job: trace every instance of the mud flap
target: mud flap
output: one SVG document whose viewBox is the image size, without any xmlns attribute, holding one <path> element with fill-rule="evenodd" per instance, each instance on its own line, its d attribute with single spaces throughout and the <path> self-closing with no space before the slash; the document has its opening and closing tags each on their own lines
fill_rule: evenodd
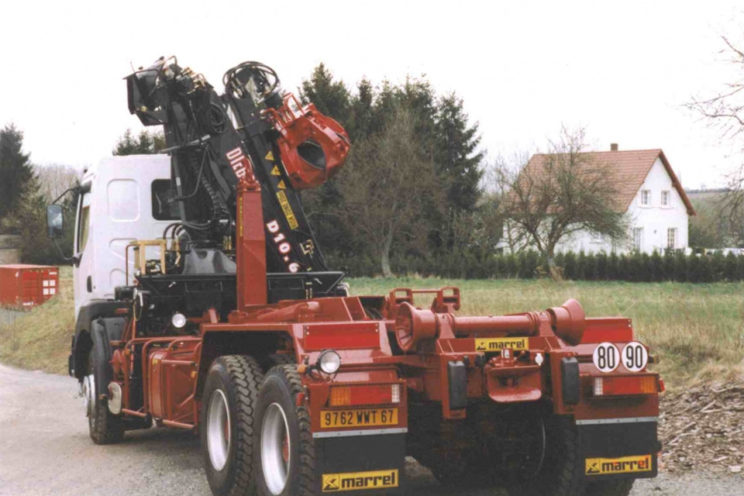
<svg viewBox="0 0 744 496">
<path fill-rule="evenodd" d="M 403 474 L 405 450 L 405 433 L 358 435 L 346 435 L 342 437 L 316 437 L 315 444 L 320 485 L 319 494 L 344 493 L 348 492 L 356 496 L 379 494 L 404 494 Z"/>
<path fill-rule="evenodd" d="M 656 476 L 658 471 L 657 454 L 662 447 L 657 437 L 657 417 L 644 418 L 597 419 L 591 420 L 578 420 L 577 424 L 579 435 L 580 451 L 584 460 L 584 472 L 587 480 L 623 479 L 634 478 L 651 478 Z"/>
</svg>

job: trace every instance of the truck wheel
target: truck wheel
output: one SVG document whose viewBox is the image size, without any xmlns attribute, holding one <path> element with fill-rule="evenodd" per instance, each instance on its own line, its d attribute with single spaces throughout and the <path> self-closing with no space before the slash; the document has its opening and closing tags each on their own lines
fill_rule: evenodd
<svg viewBox="0 0 744 496">
<path fill-rule="evenodd" d="M 624 480 L 607 481 L 588 483 L 586 490 L 586 496 L 628 496 L 635 481 L 634 479 L 628 479 Z"/>
<path fill-rule="evenodd" d="M 482 483 L 477 476 L 477 471 L 472 467 L 468 465 L 466 458 L 463 453 L 454 450 L 450 453 L 438 453 L 433 454 L 432 461 L 427 466 L 438 481 L 445 487 L 467 487 L 480 486 Z"/>
<path fill-rule="evenodd" d="M 545 456 L 542 462 L 539 472 L 528 480 L 510 485 L 507 490 L 511 496 L 575 496 L 584 494 L 585 482 L 583 460 L 580 455 L 579 451 L 578 432 L 572 418 L 553 415 L 545 418 L 545 431 L 546 441 Z"/>
<path fill-rule="evenodd" d="M 91 438 L 95 444 L 112 444 L 122 441 L 124 434 L 124 424 L 121 417 L 111 414 L 107 405 L 107 400 L 98 398 L 96 392 L 96 382 L 103 380 L 104 375 L 101 369 L 109 364 L 102 363 L 96 351 L 95 343 L 89 354 L 88 361 L 88 372 L 83 381 L 83 395 L 85 400 L 86 414 L 88 418 L 89 432 Z"/>
<path fill-rule="evenodd" d="M 316 494 L 317 478 L 315 471 L 315 453 L 309 413 L 305 406 L 297 403 L 297 395 L 302 392 L 302 383 L 295 365 L 280 365 L 271 369 L 266 376 L 259 395 L 257 408 L 256 441 L 254 445 L 258 467 L 256 479 L 259 496 L 308 496 Z"/>
<path fill-rule="evenodd" d="M 252 356 L 230 355 L 217 358 L 210 367 L 203 392 L 200 419 L 201 442 L 207 479 L 214 495 L 225 496 L 250 495 L 255 494 L 253 444 L 253 433 L 255 422 L 255 407 L 262 376 L 261 367 Z"/>
</svg>

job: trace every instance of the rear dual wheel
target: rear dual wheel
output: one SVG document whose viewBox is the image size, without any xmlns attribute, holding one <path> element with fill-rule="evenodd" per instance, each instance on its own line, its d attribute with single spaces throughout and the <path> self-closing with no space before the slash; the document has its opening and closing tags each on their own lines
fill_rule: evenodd
<svg viewBox="0 0 744 496">
<path fill-rule="evenodd" d="M 545 457 L 540 469 L 536 475 L 523 482 L 515 484 L 508 488 L 510 496 L 628 496 L 632 487 L 634 480 L 624 480 L 593 482 L 587 484 L 584 472 L 584 460 L 580 453 L 578 431 L 572 418 L 553 415 L 545 418 L 545 432 L 546 438 Z"/>
<path fill-rule="evenodd" d="M 213 362 L 208 373 L 204 391 L 200 421 L 203 456 L 208 481 L 213 494 L 220 496 L 256 495 L 265 496 L 309 496 L 316 493 L 315 456 L 309 413 L 304 405 L 297 406 L 297 395 L 302 392 L 302 383 L 295 365 L 276 365 L 264 377 L 259 364 L 253 357 L 234 355 L 220 357 Z"/>
<path fill-rule="evenodd" d="M 267 374 L 262 385 L 257 404 L 256 437 L 254 444 L 254 458 L 257 464 L 256 477 L 256 486 L 259 496 L 310 496 L 317 493 L 317 476 L 315 472 L 315 453 L 308 409 L 296 399 L 303 390 L 301 380 L 296 365 L 279 365 L 272 368 Z"/>
</svg>

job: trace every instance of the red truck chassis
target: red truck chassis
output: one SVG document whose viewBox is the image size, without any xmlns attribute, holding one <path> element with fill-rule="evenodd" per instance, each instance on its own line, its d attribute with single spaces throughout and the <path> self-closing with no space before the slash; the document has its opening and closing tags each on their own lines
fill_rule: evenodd
<svg viewBox="0 0 744 496">
<path fill-rule="evenodd" d="M 262 286 L 263 226 L 254 206 L 258 189 L 255 183 L 241 188 L 240 205 L 255 215 L 243 217 L 242 237 L 237 247 L 238 260 L 251 259 L 238 282 L 239 308 L 222 321 L 213 309 L 194 321 L 199 335 L 140 336 L 133 309 L 121 308 L 114 313 L 128 316 L 121 338 L 110 342 L 111 380 L 99 399 L 108 399 L 108 409 L 136 427 L 138 421 L 201 432 L 209 453 L 205 407 L 210 400 L 209 377 L 221 357 L 250 356 L 264 371 L 273 365 L 289 367 L 302 384 L 292 394 L 293 405 L 307 417 L 308 443 L 314 452 L 312 493 L 352 490 L 389 490 L 402 488 L 404 454 L 414 452 L 445 482 L 462 483 L 474 470 L 487 477 L 497 477 L 522 491 L 536 486 L 549 465 L 561 462 L 558 450 L 571 449 L 584 484 L 623 478 L 652 477 L 657 473 L 657 440 L 658 392 L 664 388 L 656 372 L 628 370 L 621 362 L 611 373 L 600 372 L 591 359 L 598 343 L 609 342 L 620 348 L 634 340 L 631 321 L 621 318 L 587 318 L 575 299 L 545 311 L 502 316 L 468 317 L 454 315 L 460 307 L 460 291 L 453 287 L 431 290 L 394 289 L 388 296 L 331 297 L 267 304 L 262 292 L 248 289 Z M 328 375 L 317 365 L 321 354 L 332 349 L 342 362 L 338 371 Z M 416 308 L 413 300 L 428 297 L 432 300 L 430 308 Z M 224 417 L 219 430 L 228 434 L 232 427 Z M 131 408 L 130 401 L 141 396 L 141 407 Z M 555 440 L 567 430 L 574 438 Z M 142 377 L 134 384 L 130 377 Z"/>
<path fill-rule="evenodd" d="M 148 241 L 133 243 L 139 261 L 135 285 L 123 288 L 114 301 L 97 303 L 81 310 L 69 368 L 82 383 L 93 441 L 103 444 L 120 440 L 126 430 L 157 425 L 195 431 L 201 435 L 206 474 L 214 495 L 297 496 L 352 491 L 356 494 L 404 491 L 404 457 L 409 453 L 431 469 L 440 482 L 459 488 L 471 484 L 505 487 L 512 495 L 627 495 L 635 478 L 657 475 L 659 393 L 664 387 L 657 374 L 646 369 L 649 358 L 647 347 L 635 342 L 630 320 L 621 318 L 587 318 L 575 299 L 544 311 L 501 316 L 460 316 L 460 291 L 453 287 L 430 290 L 395 289 L 386 296 L 347 296 L 335 289 L 322 297 L 312 294 L 313 280 L 336 274 L 310 270 L 325 265 L 311 237 L 305 240 L 304 218 L 284 176 L 296 190 L 318 185 L 337 171 L 349 150 L 348 136 L 336 122 L 288 97 L 278 98 L 273 70 L 252 61 L 227 72 L 228 96 L 217 97 L 202 77 L 160 58 L 154 68 L 139 70 L 129 77 L 130 109 L 149 125 L 165 123 L 168 140 L 174 140 L 177 118 L 189 115 L 202 116 L 209 136 L 174 141 L 173 169 L 194 172 L 194 193 L 202 185 L 209 194 L 200 198 L 217 206 L 204 210 L 199 202 L 188 204 L 194 215 L 214 215 L 208 222 L 181 221 L 196 239 L 210 236 L 226 248 L 202 251 L 226 266 L 234 262 L 233 289 L 221 290 L 229 305 L 205 304 L 204 283 L 219 288 L 227 275 L 187 273 L 166 274 L 167 260 L 182 260 L 178 238 Z M 302 282 L 299 298 L 270 298 L 273 284 Z M 234 102 L 233 118 L 245 118 L 243 142 L 221 111 L 224 101 Z M 161 245 L 160 262 L 144 260 L 145 245 Z M 207 184 L 204 162 L 220 159 L 212 170 L 222 179 Z M 249 105 L 248 92 L 270 107 L 260 112 Z M 266 271 L 268 255 L 287 274 Z M 279 136 L 273 149 L 262 136 Z M 180 309 L 196 302 L 197 313 Z M 201 158 L 202 168 L 190 159 L 188 153 Z M 160 291 L 157 304 L 151 303 L 152 291 Z M 271 131 L 254 131 L 269 122 Z M 226 178 L 236 182 L 235 196 Z M 196 128 L 186 119 L 183 130 Z M 279 150 L 285 163 L 274 161 Z"/>
</svg>

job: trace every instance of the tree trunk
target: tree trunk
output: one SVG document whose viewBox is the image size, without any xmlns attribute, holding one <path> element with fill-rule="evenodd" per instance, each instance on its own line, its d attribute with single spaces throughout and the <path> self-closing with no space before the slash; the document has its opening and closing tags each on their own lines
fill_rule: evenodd
<svg viewBox="0 0 744 496">
<path fill-rule="evenodd" d="M 556 266 L 555 261 L 554 255 L 554 251 L 552 248 L 546 251 L 546 261 L 548 272 L 551 278 L 555 281 L 563 281 L 563 276 L 561 267 Z"/>
<path fill-rule="evenodd" d="M 390 265 L 390 252 L 392 244 L 392 240 L 393 236 L 391 233 L 386 234 L 381 247 L 381 265 L 382 273 L 384 277 L 392 277 L 393 275 Z"/>
</svg>

